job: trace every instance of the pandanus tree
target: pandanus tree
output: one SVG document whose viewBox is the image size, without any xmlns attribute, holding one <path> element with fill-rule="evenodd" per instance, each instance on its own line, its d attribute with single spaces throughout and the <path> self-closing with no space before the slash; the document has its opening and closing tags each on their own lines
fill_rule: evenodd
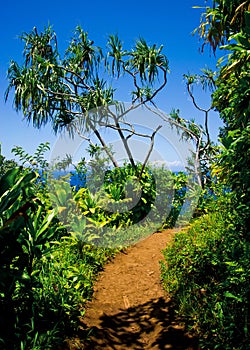
<svg viewBox="0 0 250 350">
<path fill-rule="evenodd" d="M 56 33 L 49 26 L 40 34 L 35 27 L 30 33 L 25 33 L 20 37 L 24 42 L 24 60 L 22 66 L 12 60 L 8 72 L 9 86 L 6 92 L 6 100 L 11 90 L 14 90 L 14 106 L 17 111 L 22 111 L 25 118 L 35 127 L 39 128 L 44 125 L 50 123 L 55 132 L 65 129 L 73 136 L 76 132 L 90 142 L 86 135 L 89 131 L 93 132 L 99 143 L 107 153 L 114 166 L 118 166 L 117 160 L 109 150 L 105 141 L 99 131 L 94 117 L 89 111 L 99 107 L 106 107 L 115 103 L 115 89 L 112 85 L 112 80 L 129 77 L 132 83 L 132 108 L 137 105 L 152 102 L 154 98 L 165 86 L 167 82 L 168 60 L 162 52 L 163 46 L 158 47 L 155 45 L 149 46 L 144 39 L 139 39 L 130 51 L 125 50 L 121 41 L 117 36 L 109 36 L 107 42 L 105 51 L 98 47 L 80 27 L 76 28 L 74 35 L 63 57 L 59 56 Z M 105 126 L 117 131 L 122 141 L 131 164 L 135 167 L 135 161 L 130 150 L 125 132 L 136 136 L 136 132 L 131 124 L 121 125 L 121 119 L 114 114 L 110 114 L 108 119 L 102 121 Z M 139 135 L 145 137 L 154 137 L 149 135 Z"/>
<path fill-rule="evenodd" d="M 118 162 L 100 131 L 100 127 L 104 127 L 117 133 L 122 143 L 130 163 L 136 170 L 136 164 L 129 142 L 132 136 L 147 139 L 148 149 L 139 174 L 139 178 L 144 170 L 154 146 L 155 136 L 162 126 L 157 124 L 152 132 L 144 133 L 134 127 L 133 123 L 126 121 L 125 114 L 141 105 L 152 111 L 152 117 L 156 113 L 163 123 L 175 128 L 182 137 L 192 141 L 195 151 L 195 164 L 201 163 L 210 146 L 210 141 L 207 126 L 208 111 L 201 110 L 205 113 L 205 129 L 199 126 L 192 120 L 184 120 L 175 112 L 169 115 L 160 112 L 155 107 L 155 99 L 166 86 L 169 67 L 168 59 L 163 52 L 163 46 L 150 45 L 142 38 L 138 39 L 130 50 L 124 49 L 123 44 L 117 35 L 109 35 L 104 49 L 96 45 L 79 25 L 62 57 L 59 53 L 56 34 L 49 25 L 40 34 L 35 27 L 30 33 L 23 33 L 21 38 L 24 43 L 24 58 L 21 65 L 12 60 L 8 72 L 9 86 L 6 92 L 6 99 L 10 96 L 10 92 L 14 90 L 14 106 L 17 111 L 21 111 L 28 122 L 38 128 L 50 123 L 55 133 L 65 130 L 73 137 L 77 134 L 94 147 L 96 143 L 89 137 L 90 133 L 95 136 L 98 145 L 102 147 L 107 154 L 114 167 L 118 167 Z M 131 105 L 125 107 L 117 104 L 116 95 L 116 87 L 120 87 L 120 81 L 126 81 L 126 90 L 130 91 Z M 210 84 L 213 78 L 209 74 L 203 74 L 203 78 L 194 77 L 187 79 L 187 89 L 192 99 L 192 86 L 202 79 L 204 84 Z M 202 177 L 197 166 L 195 171 L 202 186 Z M 114 112 L 108 107 L 113 104 L 118 109 Z M 98 113 L 91 113 L 98 109 Z M 208 138 L 204 142 L 204 135 Z"/>
</svg>

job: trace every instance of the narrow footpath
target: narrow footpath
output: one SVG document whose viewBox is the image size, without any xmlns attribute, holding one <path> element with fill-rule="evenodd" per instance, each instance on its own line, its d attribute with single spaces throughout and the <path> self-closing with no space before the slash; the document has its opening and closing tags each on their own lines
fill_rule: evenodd
<svg viewBox="0 0 250 350">
<path fill-rule="evenodd" d="M 124 252 L 120 253 L 109 263 L 105 267 L 95 285 L 93 299 L 87 305 L 86 313 L 83 321 L 85 329 L 89 330 L 89 341 L 81 349 L 94 350 L 104 349 L 109 350 L 135 350 L 140 349 L 153 350 L 168 349 L 197 350 L 197 340 L 186 333 L 180 319 L 176 318 L 169 298 L 162 288 L 160 277 L 160 266 L 159 261 L 163 259 L 162 250 L 175 234 L 175 230 L 168 230 L 161 232 L 157 232 L 146 239 L 129 248 Z"/>
</svg>

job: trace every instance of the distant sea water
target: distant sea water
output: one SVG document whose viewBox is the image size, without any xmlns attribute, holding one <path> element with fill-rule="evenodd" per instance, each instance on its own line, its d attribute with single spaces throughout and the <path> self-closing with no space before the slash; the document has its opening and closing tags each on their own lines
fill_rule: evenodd
<svg viewBox="0 0 250 350">
<path fill-rule="evenodd" d="M 80 188 L 86 187 L 86 175 L 82 175 L 81 177 L 75 172 L 72 171 L 71 173 L 70 180 L 70 184 L 71 186 L 76 188 L 77 192 Z"/>
<path fill-rule="evenodd" d="M 60 177 L 69 176 L 69 182 L 71 186 L 76 188 L 77 192 L 80 188 L 82 188 L 86 187 L 87 178 L 87 174 L 79 176 L 76 171 L 55 171 L 53 174 L 54 178 L 56 179 Z M 173 171 L 173 173 L 177 175 L 180 172 L 178 171 Z"/>
<path fill-rule="evenodd" d="M 69 177 L 69 182 L 72 187 L 76 187 L 76 190 L 78 190 L 81 188 L 86 187 L 86 174 L 85 176 L 83 175 L 79 176 L 76 171 L 55 171 L 54 173 L 53 171 L 53 176 L 56 180 L 57 179 L 61 177 Z"/>
</svg>

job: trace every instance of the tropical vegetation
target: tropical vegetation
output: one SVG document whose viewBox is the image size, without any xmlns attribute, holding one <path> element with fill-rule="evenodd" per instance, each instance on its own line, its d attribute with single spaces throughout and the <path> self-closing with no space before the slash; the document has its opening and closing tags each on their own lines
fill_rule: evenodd
<svg viewBox="0 0 250 350">
<path fill-rule="evenodd" d="M 213 8 L 207 7 L 200 25 L 197 30 L 205 45 L 210 44 L 213 52 L 223 47 L 228 53 L 218 64 L 218 69 L 215 81 L 215 90 L 212 95 L 213 106 L 219 113 L 225 124 L 220 133 L 220 148 L 211 165 L 211 173 L 214 178 L 212 187 L 213 198 L 209 198 L 203 209 L 206 213 L 191 223 L 187 229 L 176 236 L 173 244 L 164 250 L 165 263 L 162 262 L 162 277 L 164 286 L 171 294 L 176 303 L 177 312 L 184 316 L 190 328 L 196 332 L 199 336 L 201 347 L 205 349 L 249 349 L 250 340 L 249 327 L 249 318 L 250 314 L 249 305 L 249 246 L 249 193 L 250 189 L 249 164 L 249 152 L 250 128 L 249 116 L 250 108 L 249 89 L 250 77 L 249 73 L 250 23 L 250 1 L 213 1 Z"/>
<path fill-rule="evenodd" d="M 18 161 L 8 160 L 0 154 L 0 344 L 2 349 L 53 349 L 63 345 L 65 340 L 80 332 L 80 321 L 85 313 L 85 302 L 91 298 L 95 280 L 105 263 L 121 249 L 147 236 L 152 230 L 152 222 L 160 223 L 157 229 L 175 227 L 187 194 L 188 170 L 197 176 L 201 194 L 192 221 L 181 230 L 164 250 L 164 259 L 161 263 L 162 283 L 174 302 L 176 312 L 184 320 L 188 330 L 198 336 L 201 349 L 248 350 L 250 342 L 249 328 L 250 266 L 249 214 L 250 171 L 249 147 L 250 77 L 249 73 L 250 31 L 250 1 L 214 0 L 212 7 L 206 6 L 199 26 L 196 30 L 202 41 L 202 51 L 209 44 L 213 54 L 220 48 L 228 52 L 218 63 L 217 71 L 202 69 L 201 74 L 184 75 L 187 91 L 194 105 L 204 116 L 204 128 L 191 120 L 184 120 L 177 109 L 164 119 L 177 130 L 180 138 L 190 140 L 194 147 L 194 156 L 185 172 L 174 173 L 163 167 L 154 167 L 148 160 L 153 149 L 155 136 L 160 131 L 158 126 L 148 134 L 142 133 L 124 119 L 127 106 L 117 103 L 112 79 L 131 79 L 131 111 L 141 106 L 152 108 L 156 97 L 167 85 L 168 61 L 162 46 L 150 45 L 143 39 L 138 40 L 132 49 L 126 50 L 118 36 L 109 36 L 106 49 L 99 48 L 79 26 L 63 56 L 59 55 L 56 33 L 49 26 L 39 33 L 36 28 L 21 36 L 24 46 L 24 64 L 11 61 L 8 73 L 9 86 L 4 97 L 14 96 L 14 105 L 35 128 L 49 123 L 56 134 L 64 130 L 72 137 L 78 135 L 88 143 L 89 162 L 83 157 L 76 165 L 69 155 L 51 166 L 45 156 L 50 147 L 49 143 L 40 144 L 33 156 L 17 145 L 12 151 Z M 128 161 L 121 164 L 98 129 L 104 125 L 118 135 L 125 149 Z M 214 145 L 210 138 L 208 124 L 209 112 L 213 109 L 218 111 L 224 123 L 220 132 L 219 145 Z M 143 162 L 135 162 L 128 139 L 135 137 L 149 140 L 147 156 Z M 208 108 L 201 107 L 196 99 L 193 88 L 196 83 L 212 94 L 212 105 Z M 168 214 L 162 222 L 154 200 L 159 194 L 165 193 L 160 199 Z M 61 170 L 61 178 L 54 179 L 55 170 Z M 94 144 L 89 136 L 90 131 L 97 138 Z M 76 175 L 79 181 L 72 185 L 72 180 Z M 115 114 L 110 106 L 115 106 Z M 99 176 L 105 174 L 104 180 Z"/>
</svg>

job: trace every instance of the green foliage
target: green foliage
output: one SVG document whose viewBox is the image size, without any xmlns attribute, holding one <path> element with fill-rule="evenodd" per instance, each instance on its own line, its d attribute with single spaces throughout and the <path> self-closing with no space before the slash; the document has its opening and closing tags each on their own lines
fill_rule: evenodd
<svg viewBox="0 0 250 350">
<path fill-rule="evenodd" d="M 128 163 L 111 169 L 107 157 L 101 148 L 97 146 L 91 146 L 88 150 L 92 158 L 87 164 L 83 158 L 78 165 L 74 165 L 76 174 L 87 181 L 83 187 L 71 188 L 68 177 L 63 176 L 59 179 L 50 179 L 49 184 L 50 199 L 53 206 L 56 206 L 59 217 L 72 236 L 79 240 L 79 249 L 86 244 L 92 244 L 104 246 L 113 246 L 113 244 L 123 247 L 146 237 L 148 232 L 152 231 L 153 224 L 158 230 L 164 223 L 164 227 L 173 227 L 179 216 L 186 198 L 186 187 L 189 177 L 183 173 L 174 174 L 163 167 L 144 167 L 139 163 L 134 167 Z M 135 229 L 136 224 L 140 224 L 140 229 Z"/>
<path fill-rule="evenodd" d="M 79 252 L 78 245 L 78 239 L 73 237 L 63 237 L 60 242 L 56 242 L 52 250 L 42 259 L 38 265 L 42 270 L 40 276 L 40 280 L 43 288 L 36 291 L 43 294 L 41 298 L 48 313 L 55 311 L 55 317 L 58 317 L 58 310 L 60 310 L 68 315 L 68 318 L 75 322 L 74 311 L 78 316 L 83 316 L 84 312 L 83 306 L 87 299 L 89 299 L 92 293 L 92 286 L 98 272 L 106 261 L 115 253 L 111 250 L 94 247 L 87 244 Z M 50 305 L 47 304 L 49 300 Z"/>
<path fill-rule="evenodd" d="M 60 237 L 66 233 L 65 229 L 55 217 L 55 209 L 51 209 L 46 183 L 38 182 L 39 174 L 27 168 L 16 167 L 6 172 L 0 179 L 0 303 L 0 343 L 2 349 L 52 349 L 61 344 L 67 335 L 72 336 L 72 332 L 78 328 L 80 318 L 84 313 L 84 303 L 91 297 L 93 283 L 97 273 L 105 262 L 114 254 L 112 250 L 90 246 L 82 240 L 82 233 L 87 227 L 81 217 L 73 216 L 75 223 L 73 227 L 74 231 L 64 237 Z M 63 203 L 67 197 L 68 192 L 64 191 L 65 181 L 60 183 L 57 194 L 57 200 Z M 32 158 L 22 150 L 19 150 L 24 162 Z M 44 148 L 42 145 L 37 153 L 37 159 Z M 40 164 L 46 165 L 43 158 Z M 37 164 L 27 164 L 32 166 Z"/>
<path fill-rule="evenodd" d="M 106 171 L 103 183 L 99 190 L 93 193 L 87 188 L 83 188 L 78 191 L 75 198 L 83 212 L 84 215 L 93 222 L 106 225 L 110 227 L 116 228 L 133 225 L 143 220 L 151 211 L 150 219 L 157 221 L 162 224 L 160 215 L 154 205 L 156 196 L 161 196 L 161 204 L 167 212 L 172 203 L 172 194 L 174 181 L 176 184 L 176 193 L 173 206 L 176 208 L 175 214 L 169 213 L 169 220 L 168 224 L 174 225 L 183 203 L 184 193 L 177 192 L 185 185 L 187 177 L 184 174 L 176 176 L 169 171 L 163 168 L 148 168 L 144 169 L 142 174 L 138 175 L 141 171 L 142 165 L 138 164 L 135 170 L 130 164 L 125 164 L 121 167 Z"/>
<path fill-rule="evenodd" d="M 21 34 L 21 39 L 24 43 L 24 61 L 22 65 L 12 60 L 8 72 L 9 86 L 6 92 L 7 99 L 11 90 L 15 91 L 14 102 L 15 110 L 21 110 L 28 121 L 32 122 L 34 126 L 40 128 L 43 124 L 51 123 L 54 130 L 57 131 L 68 125 L 79 115 L 83 116 L 83 113 L 99 106 L 106 106 L 114 102 L 114 90 L 111 85 L 112 78 L 127 75 L 136 89 L 134 101 L 150 100 L 166 85 L 166 76 L 168 69 L 168 60 L 162 52 L 163 47 L 149 46 L 144 39 L 138 39 L 131 50 L 124 50 L 120 39 L 116 36 L 110 36 L 105 50 L 93 44 L 94 43 L 79 25 L 76 29 L 67 49 L 62 57 L 59 55 L 56 34 L 49 25 L 40 34 L 35 27 L 30 33 Z M 83 130 L 93 130 L 93 123 L 90 118 L 86 117 L 83 124 Z M 163 82 L 158 89 L 154 90 L 155 83 L 161 73 L 163 77 Z M 143 91 L 150 90 L 145 98 Z"/>
<path fill-rule="evenodd" d="M 94 45 L 93 41 L 89 38 L 88 33 L 78 26 L 63 56 L 58 54 L 56 34 L 49 25 L 40 34 L 35 27 L 30 33 L 24 33 L 21 37 L 24 44 L 24 59 L 21 65 L 12 60 L 8 72 L 9 85 L 6 94 L 6 100 L 10 94 L 10 91 L 14 90 L 14 106 L 17 111 L 22 111 L 27 121 L 32 123 L 34 127 L 39 128 L 43 125 L 50 123 L 55 133 L 66 130 L 72 138 L 76 134 L 89 142 L 90 147 L 94 146 L 87 136 L 88 132 L 93 132 L 99 143 L 98 147 L 104 148 L 109 158 L 115 167 L 118 167 L 118 162 L 108 148 L 107 143 L 98 129 L 103 126 L 116 131 L 126 150 L 131 165 L 135 168 L 135 162 L 128 141 L 129 137 L 138 135 L 131 123 L 124 123 L 125 110 L 121 111 L 114 96 L 115 90 L 112 85 L 114 78 L 118 79 L 127 76 L 131 83 L 132 109 L 153 100 L 156 95 L 164 88 L 167 82 L 168 61 L 163 52 L 163 46 L 149 46 L 144 39 L 139 39 L 130 50 L 123 50 L 121 40 L 116 36 L 110 36 L 104 49 Z M 117 106 L 118 116 L 109 110 L 110 105 Z M 140 135 L 142 137 L 150 137 L 153 145 L 153 138 L 158 129 L 150 135 Z M 105 115 L 97 115 L 106 108 Z M 131 136 L 127 135 L 131 130 Z"/>
<path fill-rule="evenodd" d="M 10 350 L 18 337 L 18 333 L 23 321 L 22 314 L 29 318 L 32 312 L 33 290 L 37 284 L 35 264 L 49 247 L 50 240 L 55 237 L 57 229 L 54 221 L 54 212 L 47 210 L 35 195 L 34 188 L 34 182 L 37 178 L 37 174 L 18 167 L 10 170 L 1 177 L 0 182 L 0 233 L 1 249 L 0 253 L 1 265 L 0 269 L 1 281 L 0 286 L 1 332 L 0 337 L 5 345 L 9 342 Z"/>
<path fill-rule="evenodd" d="M 239 216 L 244 217 L 245 223 L 244 227 L 248 225 L 250 203 L 249 199 L 250 183 L 250 172 L 249 168 L 250 158 L 250 142 L 250 123 L 249 118 L 250 106 L 249 102 L 250 92 L 249 86 L 250 82 L 250 76 L 249 72 L 250 64 L 250 41 L 250 12 L 245 9 L 246 2 L 241 6 L 243 21 L 239 31 L 234 33 L 229 39 L 229 44 L 224 47 L 229 51 L 228 61 L 220 67 L 220 74 L 216 82 L 217 89 L 213 95 L 213 104 L 220 113 L 221 117 L 225 123 L 225 127 L 221 131 L 220 135 L 222 144 L 221 153 L 218 158 L 218 167 L 221 171 L 221 179 L 226 182 L 237 195 L 239 207 Z"/>
<path fill-rule="evenodd" d="M 141 80 L 147 82 L 147 77 L 150 84 L 155 81 L 159 73 L 159 66 L 163 71 L 164 69 L 168 70 L 168 62 L 165 55 L 161 53 L 163 46 L 160 46 L 158 49 L 155 44 L 150 48 L 144 39 L 139 39 L 136 43 L 134 52 L 131 52 L 131 58 L 128 63 L 128 67 L 130 65 L 134 76 L 138 71 L 140 76 Z"/>
<path fill-rule="evenodd" d="M 249 113 L 250 109 L 249 100 L 249 91 L 250 77 L 249 73 L 250 25 L 250 12 L 249 1 L 235 1 L 222 0 L 218 1 L 213 1 L 214 5 L 212 8 L 207 7 L 198 31 L 205 44 L 209 42 L 214 50 L 222 44 L 226 44 L 222 48 L 228 51 L 228 55 L 218 62 L 219 73 L 215 81 L 216 90 L 213 94 L 213 106 L 218 110 L 225 125 L 220 134 L 220 140 L 222 144 L 221 151 L 217 159 L 217 168 L 216 175 L 230 186 L 238 196 L 238 201 L 245 206 L 245 213 L 249 207 L 249 190 L 250 186 L 249 163 Z"/>
<path fill-rule="evenodd" d="M 39 272 L 37 279 L 38 283 L 33 293 L 34 299 L 31 321 L 33 328 L 29 330 L 26 336 L 21 337 L 24 348 L 32 348 L 34 343 L 38 349 L 50 348 L 53 349 L 57 346 L 62 345 L 65 338 L 73 335 L 78 329 L 80 323 L 80 319 L 84 316 L 85 311 L 84 306 L 87 300 L 91 299 L 92 293 L 92 288 L 98 272 L 106 261 L 114 254 L 111 250 L 93 247 L 86 244 L 80 254 L 78 243 L 78 239 L 71 237 L 62 237 L 61 241 L 55 241 L 52 248 L 37 262 L 36 267 Z M 31 328 L 27 323 L 26 328 Z"/>
<path fill-rule="evenodd" d="M 27 262 L 27 257 L 22 247 L 22 240 L 19 240 L 20 235 L 25 226 L 25 219 L 27 216 L 27 212 L 33 205 L 32 201 L 33 197 L 30 191 L 30 186 L 36 177 L 35 173 L 30 173 L 22 174 L 20 168 L 13 168 L 0 178 L 0 229 L 1 251 L 1 268 L 0 272 L 1 276 L 0 292 L 3 308 L 6 299 L 7 305 L 10 301 L 16 288 L 16 283 L 18 280 L 22 280 L 25 269 Z"/>
<path fill-rule="evenodd" d="M 222 45 L 226 43 L 231 35 L 237 32 L 239 32 L 244 25 L 244 12 L 249 10 L 249 1 L 237 0 L 232 1 L 230 0 L 213 0 L 213 7 L 206 6 L 205 11 L 202 15 L 201 22 L 198 28 L 195 30 L 204 41 L 202 48 L 203 49 L 206 44 L 209 44 L 214 52 Z"/>
<path fill-rule="evenodd" d="M 177 313 L 184 316 L 189 327 L 199 336 L 201 349 L 207 349 L 248 350 L 250 341 L 249 326 L 250 311 L 249 306 L 250 286 L 249 239 L 249 190 L 250 186 L 249 163 L 249 48 L 250 23 L 249 1 L 214 1 L 214 8 L 207 7 L 200 26 L 198 30 L 205 43 L 209 42 L 214 51 L 222 44 L 228 44 L 223 48 L 229 51 L 229 55 L 219 62 L 219 72 L 215 80 L 215 90 L 212 95 L 214 107 L 218 110 L 225 125 L 220 134 L 221 145 L 213 156 L 213 162 L 210 167 L 211 173 L 211 180 L 204 189 L 203 198 L 199 206 L 199 212 L 207 213 L 197 219 L 185 230 L 177 234 L 172 244 L 164 250 L 165 262 L 161 262 L 163 285 L 175 301 Z"/>
<path fill-rule="evenodd" d="M 186 195 L 187 187 L 186 189 L 188 176 L 182 172 L 177 173 L 179 174 L 172 173 L 171 175 L 174 192 L 173 200 L 169 200 L 169 203 L 166 203 L 166 198 L 162 200 L 165 202 L 163 202 L 166 207 L 171 203 L 171 208 L 166 220 L 163 224 L 164 229 L 165 228 L 172 228 L 174 227 L 182 209 Z"/>
<path fill-rule="evenodd" d="M 13 160 L 9 160 L 1 154 L 1 142 L 0 145 L 0 176 L 4 175 L 7 171 L 17 166 L 19 165 Z"/>
<path fill-rule="evenodd" d="M 250 286 L 249 275 L 250 268 L 249 257 L 250 242 L 245 240 L 243 232 L 237 230 L 237 217 L 231 210 L 231 216 L 228 209 L 232 204 L 232 195 L 228 194 L 224 203 L 217 203 L 217 211 L 207 214 L 193 222 L 190 227 L 176 235 L 173 243 L 164 250 L 165 262 L 161 262 L 163 286 L 170 293 L 175 302 L 176 310 L 180 315 L 185 317 L 187 325 L 199 336 L 200 344 L 203 349 L 244 349 L 248 349 L 250 340 L 249 327 L 249 319 L 250 313 L 249 304 Z"/>
<path fill-rule="evenodd" d="M 113 169 L 113 170 L 106 172 L 106 175 L 104 189 L 108 196 L 111 200 L 109 206 L 112 212 L 116 212 L 116 203 L 118 200 L 119 209 L 121 212 L 121 205 L 119 205 L 119 201 L 123 201 L 124 205 L 123 211 L 126 213 L 127 219 L 132 224 L 139 222 L 146 216 L 151 209 L 156 195 L 156 191 L 154 179 L 149 169 L 145 169 L 139 179 L 138 175 L 140 171 L 141 164 L 135 169 L 129 164 L 122 167 Z M 129 209 L 129 208 L 131 203 L 133 208 Z M 113 201 L 114 205 L 111 205 Z M 120 225 L 118 221 L 118 226 Z"/>
<path fill-rule="evenodd" d="M 28 167 L 34 170 L 40 171 L 42 168 L 43 172 L 47 170 L 49 165 L 46 159 L 45 158 L 45 154 L 50 148 L 49 142 L 44 142 L 46 143 L 41 143 L 37 148 L 33 156 L 27 153 L 22 147 L 18 146 L 17 146 L 12 149 L 12 153 L 14 153 L 16 157 L 17 155 L 18 157 L 20 162 L 22 166 Z"/>
</svg>

